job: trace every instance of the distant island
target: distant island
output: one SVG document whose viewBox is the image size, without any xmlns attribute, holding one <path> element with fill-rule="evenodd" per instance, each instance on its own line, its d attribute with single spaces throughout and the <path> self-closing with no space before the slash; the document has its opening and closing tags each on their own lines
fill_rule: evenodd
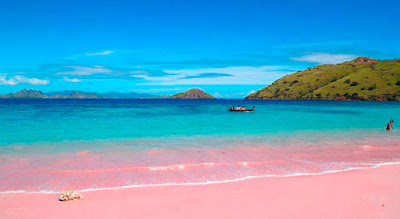
<svg viewBox="0 0 400 219">
<path fill-rule="evenodd" d="M 378 101 L 393 100 L 400 101 L 400 59 L 381 61 L 365 57 L 359 57 L 354 60 L 338 64 L 329 64 L 321 65 L 301 71 L 285 76 L 274 82 L 270 85 L 246 97 L 246 99 L 283 100 L 373 100 Z"/>
<path fill-rule="evenodd" d="M 4 95 L 0 95 L 0 99 L 134 99 L 153 98 L 154 96 L 146 94 L 141 94 L 132 92 L 130 93 L 119 93 L 115 92 L 103 93 L 86 92 L 70 90 L 60 91 L 56 92 L 42 93 L 44 92 L 29 89 L 25 89 L 16 93 L 12 93 Z"/>
<path fill-rule="evenodd" d="M 85 92 L 72 90 L 68 90 L 53 92 L 44 93 L 40 91 L 29 89 L 25 89 L 18 92 L 2 95 L 0 95 L 0 99 L 169 99 L 167 98 L 176 99 L 216 99 L 212 96 L 199 89 L 191 89 L 185 92 L 180 93 L 170 96 L 155 96 L 147 94 L 141 94 L 132 92 L 130 93 L 125 93 L 111 92 L 105 93 Z"/>
<path fill-rule="evenodd" d="M 179 93 L 172 96 L 170 96 L 170 98 L 175 99 L 215 99 L 215 97 L 199 89 L 194 88 L 194 89 L 187 90 L 189 91 Z"/>
</svg>

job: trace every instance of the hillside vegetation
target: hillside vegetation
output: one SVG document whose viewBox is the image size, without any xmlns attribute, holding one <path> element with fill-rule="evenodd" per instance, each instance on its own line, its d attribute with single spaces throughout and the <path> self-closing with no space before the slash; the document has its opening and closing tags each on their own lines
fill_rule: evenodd
<svg viewBox="0 0 400 219">
<path fill-rule="evenodd" d="M 321 65 L 301 71 L 285 76 L 266 87 L 246 97 L 246 99 L 266 99 L 289 100 L 303 99 L 316 100 L 400 100 L 400 60 L 388 60 L 380 61 L 364 57 L 360 57 L 354 60 L 334 65 L 331 64 Z"/>
</svg>

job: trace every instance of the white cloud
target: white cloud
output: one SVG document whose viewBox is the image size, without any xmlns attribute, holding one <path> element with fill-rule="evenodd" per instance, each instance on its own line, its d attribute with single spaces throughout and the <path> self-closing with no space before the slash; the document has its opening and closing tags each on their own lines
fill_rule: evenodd
<svg viewBox="0 0 400 219">
<path fill-rule="evenodd" d="M 229 84 L 267 84 L 296 69 L 291 69 L 281 66 L 262 66 L 258 67 L 250 66 L 232 66 L 234 67 L 216 68 L 190 69 L 172 70 L 163 70 L 170 75 L 154 77 L 145 74 L 133 75 L 132 76 L 144 79 L 148 81 L 142 84 L 151 85 L 199 85 L 206 84 L 210 85 Z M 208 77 L 184 78 L 188 76 L 196 76 L 207 73 L 212 73 L 229 74 L 229 76 L 213 77 L 212 78 Z"/>
<path fill-rule="evenodd" d="M 256 92 L 258 91 L 256 90 L 252 90 L 248 92 L 247 92 L 246 96 L 247 96 Z"/>
<path fill-rule="evenodd" d="M 0 85 L 8 85 L 12 86 L 17 85 L 17 84 L 16 80 L 12 79 L 8 79 L 8 80 L 4 77 L 0 77 Z"/>
<path fill-rule="evenodd" d="M 320 53 L 312 53 L 312 54 L 299 57 L 294 57 L 290 59 L 297 61 L 302 61 L 315 63 L 324 64 L 335 64 L 340 63 L 354 59 L 358 56 L 354 55 L 344 54 L 338 54 Z"/>
<path fill-rule="evenodd" d="M 21 81 L 23 83 L 27 83 L 33 85 L 45 85 L 49 84 L 49 80 L 45 80 L 34 78 L 21 78 L 20 82 Z"/>
<path fill-rule="evenodd" d="M 64 77 L 64 81 L 69 82 L 76 83 L 81 82 L 81 80 L 77 78 L 72 78 Z"/>
<path fill-rule="evenodd" d="M 257 74 L 261 73 L 262 74 L 268 71 L 275 71 L 281 69 L 285 67 L 279 66 L 262 66 L 258 67 L 248 66 L 231 66 L 233 67 L 217 68 L 212 68 L 194 69 L 172 70 L 165 70 L 164 72 L 172 74 L 196 75 L 197 75 L 205 73 L 213 73 L 234 74 L 239 74 L 244 75 L 242 74 L 250 75 Z"/>
<path fill-rule="evenodd" d="M 50 83 L 50 81 L 49 80 L 33 78 L 28 78 L 20 76 L 15 76 L 7 78 L 3 76 L 1 77 L 0 75 L 0 85 L 5 85 L 14 86 L 16 85 L 25 83 L 33 85 L 46 85 Z"/>
<path fill-rule="evenodd" d="M 213 96 L 217 98 L 223 98 L 223 95 L 221 93 L 217 92 L 213 93 Z"/>
<path fill-rule="evenodd" d="M 113 71 L 110 69 L 105 68 L 102 66 L 82 66 L 76 65 L 78 66 L 65 66 L 65 68 L 71 68 L 74 70 L 65 72 L 61 72 L 55 73 L 58 75 L 67 75 L 84 76 L 96 74 L 109 74 Z"/>
<path fill-rule="evenodd" d="M 141 70 L 136 70 L 132 71 L 129 71 L 130 74 L 151 74 L 147 71 Z"/>
<path fill-rule="evenodd" d="M 105 51 L 93 53 L 86 53 L 87 56 L 100 56 L 109 55 L 114 53 L 116 52 L 111 50 L 107 50 Z"/>
</svg>

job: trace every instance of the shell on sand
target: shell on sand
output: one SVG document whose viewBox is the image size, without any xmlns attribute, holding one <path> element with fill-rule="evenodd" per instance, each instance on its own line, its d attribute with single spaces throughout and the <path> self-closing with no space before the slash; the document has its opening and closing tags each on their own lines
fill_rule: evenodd
<svg viewBox="0 0 400 219">
<path fill-rule="evenodd" d="M 79 199 L 83 199 L 84 197 L 83 195 L 79 193 L 72 190 L 66 190 L 62 192 L 61 193 L 59 199 L 61 201 L 66 201 Z"/>
</svg>

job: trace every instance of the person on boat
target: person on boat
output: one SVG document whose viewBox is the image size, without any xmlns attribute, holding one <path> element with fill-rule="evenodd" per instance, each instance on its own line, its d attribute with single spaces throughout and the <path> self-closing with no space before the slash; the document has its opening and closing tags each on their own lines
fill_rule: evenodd
<svg viewBox="0 0 400 219">
<path fill-rule="evenodd" d="M 386 131 L 390 131 L 393 130 L 393 120 L 390 120 L 386 127 Z"/>
</svg>

